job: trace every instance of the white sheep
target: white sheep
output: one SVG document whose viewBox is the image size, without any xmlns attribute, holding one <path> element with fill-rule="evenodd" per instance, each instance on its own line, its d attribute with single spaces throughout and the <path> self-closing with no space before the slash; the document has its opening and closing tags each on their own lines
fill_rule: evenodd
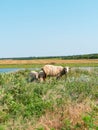
<svg viewBox="0 0 98 130">
<path fill-rule="evenodd" d="M 38 79 L 38 72 L 34 71 L 31 71 L 29 75 L 30 79 L 29 80 L 30 82 L 35 81 L 39 80 Z"/>
<path fill-rule="evenodd" d="M 46 77 L 46 76 L 45 72 L 41 70 L 40 72 L 39 70 L 38 77 L 39 81 L 41 82 L 45 81 Z"/>
<path fill-rule="evenodd" d="M 37 72 L 35 71 L 31 71 L 29 75 L 29 80 L 30 82 L 34 81 L 38 81 L 42 82 L 45 81 L 46 76 L 45 72 L 41 70 L 42 71 Z"/>
<path fill-rule="evenodd" d="M 61 77 L 61 76 L 65 74 L 66 75 L 69 71 L 69 67 L 56 66 L 52 65 L 46 65 L 41 69 L 45 72 L 46 76 L 56 76 L 57 79 Z"/>
</svg>

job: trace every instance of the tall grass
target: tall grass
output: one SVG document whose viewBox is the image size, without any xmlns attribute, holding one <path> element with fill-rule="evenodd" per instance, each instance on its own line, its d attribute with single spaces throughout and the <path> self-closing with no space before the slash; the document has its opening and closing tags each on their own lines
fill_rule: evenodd
<svg viewBox="0 0 98 130">
<path fill-rule="evenodd" d="M 97 130 L 98 128 L 98 119 L 97 121 L 98 115 L 98 71 L 96 68 L 96 70 L 88 72 L 89 71 L 79 70 L 74 70 L 69 73 L 67 77 L 63 76 L 61 79 L 57 80 L 54 78 L 47 78 L 46 82 L 41 83 L 39 82 L 28 82 L 29 69 L 24 71 L 24 70 L 14 73 L 4 74 L 0 74 L 0 130 L 54 130 L 84 130 L 93 129 Z"/>
</svg>

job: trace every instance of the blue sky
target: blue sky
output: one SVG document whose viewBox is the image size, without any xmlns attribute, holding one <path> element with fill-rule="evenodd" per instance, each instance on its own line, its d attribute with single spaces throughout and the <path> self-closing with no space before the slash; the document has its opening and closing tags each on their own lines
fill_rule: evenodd
<svg viewBox="0 0 98 130">
<path fill-rule="evenodd" d="M 19 57 L 40 56 L 57 56 L 85 54 L 94 53 L 98 53 L 98 0 L 0 0 L 0 58 L 13 57 Z"/>
</svg>

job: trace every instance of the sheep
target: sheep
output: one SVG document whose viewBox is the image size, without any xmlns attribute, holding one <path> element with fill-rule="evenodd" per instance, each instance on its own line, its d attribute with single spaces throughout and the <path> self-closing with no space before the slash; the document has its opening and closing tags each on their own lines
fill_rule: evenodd
<svg viewBox="0 0 98 130">
<path fill-rule="evenodd" d="M 46 65 L 41 69 L 45 72 L 46 76 L 56 76 L 56 80 L 57 79 L 64 75 L 65 74 L 66 75 L 69 71 L 69 67 L 56 66 L 52 65 Z"/>
<path fill-rule="evenodd" d="M 40 72 L 39 70 L 38 77 L 39 81 L 41 82 L 45 81 L 46 77 L 46 76 L 45 72 L 41 70 Z"/>
<path fill-rule="evenodd" d="M 29 80 L 30 82 L 35 81 L 39 80 L 38 79 L 38 72 L 34 71 L 31 71 L 29 75 L 30 79 Z"/>
<path fill-rule="evenodd" d="M 40 81 L 41 82 L 45 81 L 46 75 L 44 72 L 45 71 L 40 70 L 42 71 L 37 72 L 35 71 L 31 71 L 29 75 L 29 81 L 31 82 L 36 81 Z"/>
</svg>

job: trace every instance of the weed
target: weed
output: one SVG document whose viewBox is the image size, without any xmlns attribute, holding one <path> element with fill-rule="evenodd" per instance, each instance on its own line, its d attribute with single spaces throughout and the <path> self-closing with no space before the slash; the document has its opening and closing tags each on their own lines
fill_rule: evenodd
<svg viewBox="0 0 98 130">
<path fill-rule="evenodd" d="M 97 129 L 98 123 L 97 119 L 98 115 L 98 106 L 96 105 L 98 101 L 98 76 L 95 75 L 98 74 L 98 70 L 96 68 L 96 72 L 94 71 L 90 72 L 79 70 L 73 71 L 69 74 L 68 74 L 67 78 L 63 77 L 59 80 L 58 81 L 54 78 L 50 77 L 51 78 L 47 78 L 46 82 L 41 83 L 39 82 L 35 82 L 29 83 L 27 80 L 29 72 L 29 70 L 23 70 L 18 72 L 5 74 L 0 74 L 0 124 L 1 122 L 0 130 L 4 130 L 6 124 L 6 129 L 16 129 L 20 130 L 24 129 L 24 130 L 31 126 L 32 129 L 41 130 L 45 130 L 46 128 L 52 130 L 58 130 L 87 129 Z"/>
</svg>

